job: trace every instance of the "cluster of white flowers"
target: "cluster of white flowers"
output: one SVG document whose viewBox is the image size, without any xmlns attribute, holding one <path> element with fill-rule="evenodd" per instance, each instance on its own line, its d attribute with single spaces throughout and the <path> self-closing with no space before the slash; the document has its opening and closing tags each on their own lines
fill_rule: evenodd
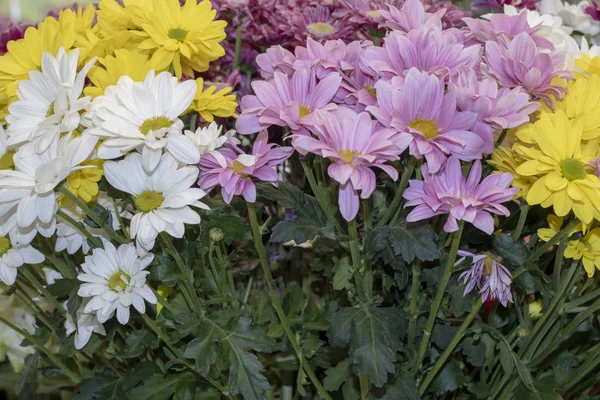
<svg viewBox="0 0 600 400">
<path fill-rule="evenodd" d="M 18 268 L 26 264 L 44 264 L 48 284 L 61 275 L 47 267 L 50 263 L 37 246 L 39 236 L 53 239 L 42 243 L 54 243 L 54 251 L 74 254 L 80 251 L 86 255 L 84 264 L 78 266 L 79 294 L 83 299 L 82 306 L 67 318 L 65 327 L 69 335 L 75 333 L 75 348 L 82 349 L 94 333 L 105 335 L 103 324 L 114 316 L 122 324 L 129 322 L 130 306 L 145 314 L 145 301 L 155 305 L 158 299 L 146 282 L 147 268 L 154 258 L 152 252 L 157 236 L 163 232 L 175 238 L 183 237 L 186 225 L 200 224 L 200 216 L 195 209 L 209 209 L 200 201 L 206 193 L 195 186 L 199 175 L 197 164 L 202 155 L 213 152 L 227 142 L 237 143 L 232 131 L 224 134 L 216 123 L 194 131 L 185 131 L 181 116 L 189 110 L 198 89 L 194 80 L 181 82 L 169 73 L 150 71 L 141 83 L 123 75 L 116 84 L 105 89 L 104 94 L 93 99 L 82 95 L 88 72 L 96 62 L 95 58 L 79 69 L 79 49 L 67 53 L 62 47 L 55 56 L 44 53 L 40 71 L 30 71 L 28 80 L 18 81 L 17 100 L 9 105 L 4 129 L 0 123 L 0 281 L 7 285 L 16 284 Z M 108 212 L 109 227 L 86 223 L 86 210 L 97 205 Z M 17 346 L 22 338 L 4 332 L 4 326 L 0 324 L 0 348 L 9 348 L 20 355 L 28 353 Z M 123 195 L 113 198 L 98 188 L 103 175 L 107 184 Z M 122 240 L 118 249 L 111 242 L 115 234 Z"/>
</svg>

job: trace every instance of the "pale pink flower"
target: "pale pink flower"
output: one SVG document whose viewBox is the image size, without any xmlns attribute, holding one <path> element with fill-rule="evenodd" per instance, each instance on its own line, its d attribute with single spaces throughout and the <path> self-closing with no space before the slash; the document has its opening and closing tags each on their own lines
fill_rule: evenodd
<svg viewBox="0 0 600 400">
<path fill-rule="evenodd" d="M 491 254 L 480 254 L 476 255 L 466 251 L 459 250 L 458 254 L 463 257 L 457 261 L 455 265 L 462 263 L 468 257 L 472 258 L 472 263 L 470 268 L 461 273 L 458 281 L 462 280 L 466 284 L 464 296 L 477 287 L 484 303 L 487 299 L 493 300 L 498 300 L 505 308 L 509 302 L 514 302 L 511 291 L 512 278 L 510 273 L 507 268 L 502 265 L 499 258 Z"/>
</svg>

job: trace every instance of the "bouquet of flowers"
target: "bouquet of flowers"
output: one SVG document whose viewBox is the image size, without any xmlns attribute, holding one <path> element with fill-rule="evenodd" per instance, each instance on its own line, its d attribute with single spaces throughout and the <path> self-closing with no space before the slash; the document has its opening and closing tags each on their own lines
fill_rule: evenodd
<svg viewBox="0 0 600 400">
<path fill-rule="evenodd" d="M 7 25 L 0 44 L 0 357 L 11 362 L 0 370 L 3 389 L 31 399 L 39 392 L 61 399 L 411 399 L 428 398 L 527 399 L 592 398 L 600 393 L 600 292 L 596 270 L 600 268 L 600 56 L 593 37 L 600 32 L 600 8 L 593 0 L 575 6 L 557 1 L 485 1 L 472 7 L 494 12 L 478 17 L 450 2 L 410 0 L 130 0 L 101 0 L 97 6 L 74 6 L 49 16 L 36 26 Z"/>
</svg>

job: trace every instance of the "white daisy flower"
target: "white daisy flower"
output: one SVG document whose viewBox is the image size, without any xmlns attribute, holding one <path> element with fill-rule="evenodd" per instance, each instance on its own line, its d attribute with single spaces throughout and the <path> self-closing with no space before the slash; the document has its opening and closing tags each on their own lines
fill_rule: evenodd
<svg viewBox="0 0 600 400">
<path fill-rule="evenodd" d="M 84 313 L 96 312 L 97 318 L 100 323 L 105 323 L 116 310 L 117 319 L 122 324 L 129 322 L 130 312 L 129 308 L 132 304 L 138 312 L 145 313 L 145 300 L 151 304 L 156 304 L 157 300 L 154 294 L 146 282 L 146 277 L 149 273 L 146 269 L 155 256 L 151 252 L 139 257 L 134 244 L 123 244 L 117 249 L 109 241 L 104 241 L 104 249 L 97 248 L 93 250 L 92 255 L 85 257 L 85 261 L 81 266 L 84 272 L 77 277 L 83 282 L 78 291 L 78 296 L 91 298 L 84 308 Z"/>
<path fill-rule="evenodd" d="M 120 162 L 107 162 L 104 166 L 105 176 L 110 185 L 121 191 L 132 194 L 136 210 L 130 225 L 130 237 L 135 239 L 140 251 L 150 251 L 154 246 L 155 239 L 160 232 L 166 232 L 170 235 L 177 238 L 182 238 L 185 230 L 184 224 L 200 224 L 200 215 L 189 206 L 208 210 L 207 206 L 199 201 L 206 194 L 202 189 L 190 187 L 196 182 L 199 171 L 196 167 L 186 166 L 178 169 L 178 163 L 170 154 L 163 155 L 156 169 L 152 172 L 147 172 L 142 165 L 142 156 L 137 153 L 132 153 Z"/>
<path fill-rule="evenodd" d="M 1 124 L 0 125 L 0 170 L 8 169 L 14 167 L 13 159 L 14 151 L 10 150 L 7 144 L 7 138 L 6 133 Z"/>
<path fill-rule="evenodd" d="M 600 33 L 600 24 L 592 19 L 591 16 L 584 12 L 586 7 L 590 5 L 588 1 L 583 1 L 578 4 L 572 4 L 558 0 L 541 0 L 538 6 L 541 13 L 553 15 L 561 18 L 563 25 L 570 28 L 572 31 L 576 31 L 586 35 L 594 36 Z"/>
<path fill-rule="evenodd" d="M 185 112 L 193 100 L 196 92 L 196 84 L 193 79 L 178 84 L 177 78 L 166 72 L 155 75 L 154 71 L 150 71 L 143 82 L 135 82 L 128 76 L 121 77 L 117 84 L 106 89 L 105 95 L 97 97 L 92 103 L 92 107 L 85 117 L 87 121 L 91 121 L 90 133 L 106 138 L 99 147 L 99 158 L 112 159 L 118 158 L 135 149 L 142 154 L 145 169 L 152 172 L 159 163 L 164 148 L 176 159 L 185 164 L 197 164 L 200 156 L 192 141 L 182 133 L 183 123 L 178 117 Z"/>
<path fill-rule="evenodd" d="M 29 245 L 18 244 L 13 246 L 9 238 L 5 236 L 0 236 L 0 280 L 7 285 L 12 285 L 15 283 L 17 274 L 17 269 L 24 264 L 38 264 L 46 260 L 43 254 Z"/>
<path fill-rule="evenodd" d="M 73 139 L 69 133 L 58 141 L 53 141 L 44 153 L 36 152 L 35 143 L 25 144 L 14 156 L 15 170 L 0 170 L 0 236 L 10 233 L 12 243 L 29 244 L 38 232 L 45 237 L 49 237 L 55 232 L 56 222 L 55 214 L 58 208 L 56 200 L 57 195 L 54 191 L 55 187 L 72 172 L 80 168 L 78 165 L 85 160 L 93 150 L 98 139 L 85 134 Z"/>
<path fill-rule="evenodd" d="M 99 322 L 96 313 L 85 313 L 84 309 L 88 302 L 85 298 L 80 307 L 76 312 L 77 320 L 77 324 L 75 324 L 73 319 L 67 308 L 67 302 L 64 303 L 64 307 L 67 311 L 67 317 L 64 325 L 67 337 L 75 332 L 74 343 L 76 349 L 80 350 L 84 348 L 90 340 L 93 333 L 96 333 L 105 337 L 106 333 L 103 324 Z"/>
<path fill-rule="evenodd" d="M 45 281 L 47 285 L 51 285 L 55 283 L 58 280 L 64 279 L 63 275 L 59 272 L 53 269 L 46 267 L 42 267 L 42 270 L 44 274 Z"/>
<path fill-rule="evenodd" d="M 80 111 L 86 109 L 90 103 L 90 96 L 80 98 L 84 85 L 87 73 L 95 62 L 95 58 L 86 64 L 78 74 L 77 67 L 79 55 L 79 49 L 74 50 L 68 56 L 64 49 L 60 48 L 56 58 L 49 53 L 42 55 L 41 71 L 29 71 L 30 80 L 19 81 L 17 95 L 19 100 L 9 105 L 9 115 L 5 118 L 9 125 L 7 132 L 9 137 L 8 145 L 20 145 L 33 140 L 37 141 L 36 152 L 43 152 L 54 141 L 58 138 L 60 133 L 70 132 L 76 129 L 80 123 Z"/>
<path fill-rule="evenodd" d="M 240 144 L 239 140 L 233 137 L 236 131 L 230 130 L 222 136 L 222 126 L 217 125 L 216 122 L 212 122 L 208 127 L 199 128 L 194 132 L 186 129 L 185 134 L 194 144 L 199 152 L 200 156 L 213 152 L 228 142 L 235 144 Z"/>
<path fill-rule="evenodd" d="M 33 346 L 22 347 L 21 344 L 25 338 L 6 325 L 0 323 L 0 362 L 4 361 L 8 359 L 14 371 L 18 373 L 24 369 L 25 365 L 25 359 L 36 351 Z M 12 304 L 10 307 L 2 312 L 2 317 L 6 319 L 18 327 L 32 334 L 35 334 L 35 317 L 23 306 Z"/>
</svg>

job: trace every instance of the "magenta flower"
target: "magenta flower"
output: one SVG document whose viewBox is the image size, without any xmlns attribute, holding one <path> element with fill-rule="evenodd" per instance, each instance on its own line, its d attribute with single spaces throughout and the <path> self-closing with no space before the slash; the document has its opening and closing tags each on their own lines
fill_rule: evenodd
<svg viewBox="0 0 600 400">
<path fill-rule="evenodd" d="M 530 96 L 520 86 L 512 89 L 506 88 L 499 89 L 496 80 L 489 78 L 479 79 L 475 71 L 470 69 L 464 70 L 457 74 L 449 84 L 449 91 L 456 94 L 457 103 L 460 110 L 475 112 L 478 117 L 473 130 L 484 140 L 483 152 L 488 154 L 493 151 L 494 146 L 493 131 L 500 129 L 507 129 L 514 128 L 529 121 L 529 115 L 540 107 L 540 103 L 530 101 Z"/>
<path fill-rule="evenodd" d="M 444 226 L 445 232 L 453 232 L 458 230 L 457 220 L 461 220 L 471 223 L 477 228 L 489 234 L 493 234 L 494 226 L 494 219 L 490 213 L 508 216 L 511 212 L 501 204 L 510 200 L 519 189 L 510 186 L 512 182 L 512 175 L 509 173 L 488 175 L 480 184 L 482 169 L 481 162 L 478 160 L 473 163 L 468 178 L 464 178 L 458 157 L 452 155 L 446 163 L 443 170 L 437 174 L 431 174 L 425 164 L 422 169 L 424 180 L 409 180 L 410 187 L 406 189 L 403 196 L 407 201 L 405 207 L 417 206 L 408 215 L 406 221 L 413 222 L 430 218 L 437 215 L 447 214 L 448 218 Z"/>
<path fill-rule="evenodd" d="M 295 70 L 294 65 L 297 59 L 296 55 L 295 55 L 288 50 L 279 45 L 278 45 L 267 48 L 266 52 L 261 54 L 256 57 L 256 62 L 260 69 L 261 76 L 265 79 L 273 78 L 276 71 L 282 72 L 287 75 L 291 76 Z"/>
<path fill-rule="evenodd" d="M 593 166 L 595 169 L 595 173 L 600 179 L 600 157 L 595 157 L 595 160 L 590 162 L 589 164 Z"/>
<path fill-rule="evenodd" d="M 312 124 L 312 113 L 317 110 L 334 110 L 337 106 L 330 102 L 338 90 L 342 77 L 334 72 L 318 82 L 314 69 L 301 68 L 295 71 L 291 78 L 281 72 L 275 72 L 273 80 L 265 81 L 253 81 L 252 86 L 256 95 L 243 96 L 241 103 L 242 112 L 236 123 L 236 130 L 242 134 L 252 134 L 267 128 L 272 125 L 285 126 L 289 127 L 293 133 L 307 132 L 306 127 Z"/>
<path fill-rule="evenodd" d="M 460 26 L 465 25 L 463 18 L 469 17 L 473 16 L 471 12 L 455 5 L 450 1 L 424 0 L 423 2 L 428 12 L 434 14 L 441 10 L 445 11 L 441 19 L 442 24 L 442 28 L 447 29 Z"/>
<path fill-rule="evenodd" d="M 230 143 L 228 146 L 204 155 L 201 159 L 199 165 L 201 171 L 198 183 L 199 187 L 207 192 L 218 186 L 222 186 L 222 195 L 225 202 L 229 204 L 234 195 L 241 195 L 249 202 L 254 203 L 256 199 L 256 188 L 252 178 L 271 183 L 277 187 L 278 176 L 276 167 L 290 157 L 294 151 L 292 147 L 280 147 L 268 142 L 268 134 L 266 130 L 258 135 L 253 145 L 252 154 L 246 154 L 236 146 Z"/>
<path fill-rule="evenodd" d="M 476 255 L 466 251 L 459 250 L 458 254 L 463 257 L 457 261 L 455 266 L 463 262 L 466 257 L 472 257 L 472 262 L 471 267 L 463 272 L 459 277 L 459 281 L 462 280 L 466 286 L 464 296 L 477 287 L 484 303 L 487 299 L 498 300 L 505 308 L 509 302 L 514 302 L 510 288 L 512 280 L 511 273 L 500 263 L 500 259 L 491 254 L 482 254 Z"/>
<path fill-rule="evenodd" d="M 441 29 L 442 25 L 441 19 L 445 12 L 444 8 L 433 14 L 426 12 L 423 3 L 419 0 L 409 0 L 399 9 L 392 5 L 388 6 L 389 11 L 383 10 L 379 11 L 384 21 L 381 25 L 391 30 L 407 33 L 413 30 L 418 29 L 422 26 L 434 26 Z"/>
<path fill-rule="evenodd" d="M 328 175 L 339 183 L 339 196 L 338 201 L 341 214 L 345 220 L 350 221 L 354 219 L 359 209 L 359 197 L 365 199 L 370 197 L 376 187 L 376 177 L 371 168 L 376 167 L 382 170 L 395 181 L 398 177 L 398 173 L 392 166 L 384 164 L 389 161 L 397 160 L 401 151 L 394 139 L 396 133 L 390 129 L 383 129 L 366 113 L 355 114 L 349 111 L 344 116 L 326 112 L 318 112 L 316 119 L 316 123 L 313 131 L 316 137 L 299 135 L 294 138 L 294 147 L 301 152 L 310 152 L 322 157 L 330 159 L 331 163 L 328 168 Z"/>
<path fill-rule="evenodd" d="M 502 86 L 510 88 L 521 86 L 530 94 L 552 106 L 552 97 L 561 99 L 566 92 L 566 88 L 552 84 L 552 79 L 557 76 L 566 79 L 573 77 L 569 71 L 559 69 L 563 64 L 564 54 L 557 52 L 549 54 L 540 52 L 531 36 L 525 32 L 521 32 L 507 46 L 491 41 L 486 42 L 486 59 L 490 75 L 497 79 Z"/>
<path fill-rule="evenodd" d="M 314 6 L 298 7 L 290 17 L 290 22 L 292 31 L 297 42 L 302 43 L 309 37 L 319 41 L 335 39 L 343 39 L 349 41 L 355 38 L 355 33 L 356 27 L 345 18 L 340 18 L 333 15 L 328 7 L 320 5 Z"/>
<path fill-rule="evenodd" d="M 0 55 L 4 55 L 8 51 L 7 46 L 10 41 L 15 41 L 23 38 L 26 30 L 31 25 L 23 23 L 14 23 L 10 21 L 7 22 L 3 20 L 0 20 Z"/>
<path fill-rule="evenodd" d="M 384 126 L 396 129 L 400 134 L 401 139 L 409 144 L 409 153 L 419 159 L 426 157 L 430 172 L 435 173 L 441 168 L 446 159 L 447 155 L 454 154 L 462 160 L 472 160 L 481 158 L 484 141 L 472 129 L 478 117 L 474 112 L 457 110 L 456 96 L 452 93 L 445 93 L 445 87 L 444 80 L 434 75 L 419 71 L 413 67 L 408 73 L 401 88 L 393 82 L 389 83 L 381 81 L 376 84 L 377 106 L 367 106 L 367 111 L 371 112 Z"/>
<path fill-rule="evenodd" d="M 362 63 L 367 66 L 384 79 L 388 80 L 395 76 L 404 76 L 412 67 L 444 77 L 452 76 L 460 68 L 478 68 L 481 61 L 481 47 L 477 45 L 467 47 L 457 39 L 456 35 L 449 31 L 443 31 L 438 26 L 423 26 L 413 30 L 407 34 L 397 31 L 391 32 L 386 36 L 383 47 L 375 47 L 365 50 L 362 57 Z"/>
<path fill-rule="evenodd" d="M 590 4 L 586 7 L 585 6 L 584 12 L 592 17 L 592 19 L 597 20 L 595 21 L 600 21 L 600 5 L 594 0 L 589 0 Z"/>
<path fill-rule="evenodd" d="M 544 27 L 541 24 L 531 28 L 527 20 L 527 12 L 522 12 L 517 15 L 493 14 L 489 21 L 482 19 L 465 18 L 464 21 L 468 26 L 470 33 L 469 35 L 470 39 L 483 44 L 489 41 L 496 42 L 506 45 L 518 35 L 524 32 L 528 33 L 538 47 L 551 50 L 554 50 L 554 44 L 543 36 L 536 33 Z"/>
<path fill-rule="evenodd" d="M 341 8 L 335 11 L 334 14 L 341 16 L 348 17 L 350 22 L 355 23 L 362 26 L 366 25 L 372 28 L 376 28 L 383 19 L 381 11 L 387 9 L 388 5 L 390 6 L 401 7 L 405 2 L 405 0 L 340 0 Z"/>
<path fill-rule="evenodd" d="M 537 5 L 541 0 L 485 0 L 473 3 L 472 7 L 474 8 L 495 9 L 493 10 L 503 9 L 504 5 L 511 5 L 519 9 L 524 9 L 535 10 Z"/>
</svg>

